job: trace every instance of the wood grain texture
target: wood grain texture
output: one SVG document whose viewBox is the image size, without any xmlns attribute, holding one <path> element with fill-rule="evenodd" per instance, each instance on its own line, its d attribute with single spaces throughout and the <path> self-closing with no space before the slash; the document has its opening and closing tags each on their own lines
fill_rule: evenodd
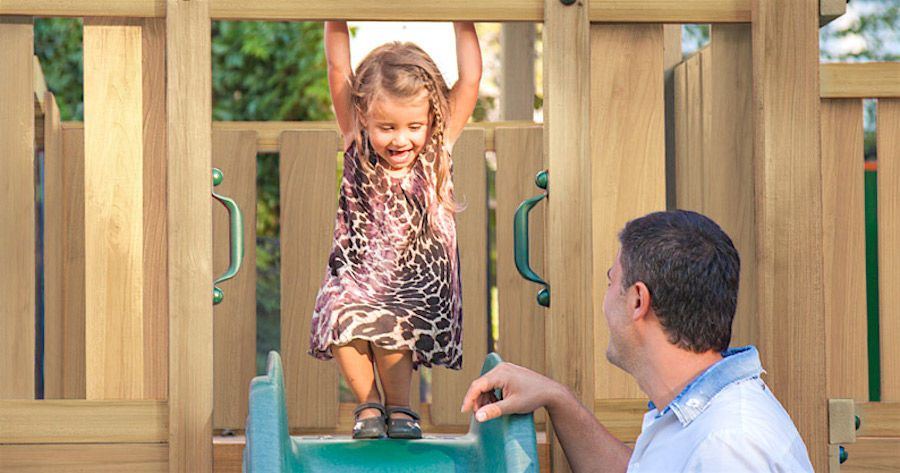
<svg viewBox="0 0 900 473">
<path fill-rule="evenodd" d="M 167 463 L 168 447 L 165 443 L 130 443 L 110 444 L 99 443 L 78 445 L 64 444 L 0 445 L 0 473 L 42 473 L 48 471 L 60 473 L 80 473 L 88 471 L 94 473 L 118 473 L 124 471 L 131 473 L 163 473 L 169 471 Z"/>
<path fill-rule="evenodd" d="M 823 236 L 826 333 L 829 348 L 826 352 L 828 398 L 848 398 L 861 403 L 869 399 L 868 382 L 865 220 L 863 148 L 863 107 L 860 99 L 821 99 L 821 117 L 822 185 L 823 193 Z"/>
<path fill-rule="evenodd" d="M 214 308 L 214 429 L 236 429 L 244 427 L 248 410 L 248 388 L 250 381 L 256 374 L 256 210 L 257 194 L 256 133 L 251 131 L 237 132 L 213 132 L 213 165 L 224 173 L 224 180 L 214 191 L 235 200 L 243 215 L 244 255 L 241 268 L 234 278 L 219 285 L 225 294 L 224 300 Z M 224 274 L 230 263 L 230 224 L 227 211 L 216 202 L 213 209 L 213 269 L 216 276 Z"/>
<path fill-rule="evenodd" d="M 213 375 L 212 266 L 211 127 L 211 25 L 208 2 L 204 0 L 172 0 L 167 2 L 166 41 L 167 45 L 190 45 L 190 47 L 167 48 L 166 60 L 167 170 L 167 201 L 169 328 L 169 471 L 188 473 L 210 472 L 212 468 Z"/>
<path fill-rule="evenodd" d="M 857 437 L 885 437 L 900 438 L 900 402 L 866 402 L 864 403 L 856 403 L 856 414 L 860 417 L 861 421 L 860 429 L 857 432 Z"/>
<path fill-rule="evenodd" d="M 65 399 L 86 399 L 85 356 L 85 277 L 84 161 L 84 131 L 82 127 L 70 128 L 64 122 L 62 130 L 62 154 L 63 194 L 67 197 L 63 202 L 63 228 L 65 228 L 65 237 L 62 241 L 64 262 L 62 287 L 63 293 L 63 356 L 62 360 L 63 390 L 61 397 Z"/>
<path fill-rule="evenodd" d="M 0 266 L 7 268 L 0 280 L 0 330 L 0 398 L 32 399 L 35 394 L 34 370 L 35 340 L 35 255 L 34 160 L 33 47 L 32 18 L 0 17 L 0 64 L 4 65 L 0 73 L 0 104 L 0 143 L 3 143 L 4 156 L 0 163 L 0 220 L 8 224 L 0 231 Z"/>
<path fill-rule="evenodd" d="M 64 193 L 63 133 L 57 103 L 52 93 L 45 91 L 44 140 L 44 181 L 43 185 L 44 205 L 43 249 L 44 253 L 44 399 L 63 399 L 64 387 L 65 310 L 64 295 L 65 240 L 70 236 L 64 225 L 64 216 L 66 197 Z"/>
<path fill-rule="evenodd" d="M 432 394 L 431 419 L 433 424 L 467 426 L 470 420 L 470 413 L 460 413 L 460 406 L 471 381 L 478 377 L 488 349 L 489 311 L 488 260 L 487 169 L 482 130 L 465 130 L 454 145 L 454 190 L 457 201 L 466 208 L 457 214 L 457 239 L 461 265 L 463 313 L 463 368 L 457 371 L 439 367 L 432 370 Z"/>
<path fill-rule="evenodd" d="M 86 354 L 86 394 L 88 399 L 141 399 L 144 393 L 143 312 L 144 272 L 143 245 L 143 117 L 141 27 L 133 21 L 95 18 L 84 20 L 85 182 L 85 260 L 86 316 L 85 320 Z"/>
<path fill-rule="evenodd" d="M 338 421 L 338 370 L 336 361 L 322 362 L 308 355 L 311 322 L 316 296 L 324 276 L 332 241 L 338 194 L 336 180 L 337 164 L 335 150 L 338 145 L 338 134 L 331 131 L 290 131 L 282 134 L 280 162 L 281 238 L 281 350 L 284 361 L 287 403 L 291 406 L 316 406 L 289 410 L 289 426 L 293 428 L 302 427 L 334 427 Z"/>
<path fill-rule="evenodd" d="M 554 0 L 546 0 L 543 38 L 545 55 L 543 59 L 544 101 L 544 131 L 543 144 L 545 164 L 550 171 L 549 182 L 550 196 L 547 215 L 546 278 L 550 285 L 551 295 L 550 313 L 546 321 L 546 374 L 571 388 L 578 399 L 589 406 L 595 398 L 594 371 L 587 367 L 595 365 L 594 308 L 596 303 L 593 293 L 596 281 L 593 256 L 596 246 L 592 242 L 592 198 L 594 191 L 590 177 L 594 160 L 590 149 L 591 111 L 597 109 L 586 99 L 591 96 L 592 71 L 599 67 L 592 62 L 588 4 L 578 3 L 568 6 Z M 563 451 L 552 432 L 550 434 L 552 471 L 563 472 L 570 470 Z"/>
<path fill-rule="evenodd" d="M 606 286 L 606 271 L 613 265 L 620 245 L 617 236 L 627 221 L 665 208 L 665 176 L 663 71 L 663 25 L 594 25 L 591 30 L 592 71 L 591 82 L 591 152 L 593 164 L 593 207 L 594 276 L 589 297 L 595 297 L 595 321 L 594 331 L 596 342 L 593 364 L 596 378 L 596 399 L 639 398 L 645 397 L 631 376 L 606 362 L 605 355 L 609 335 L 602 308 L 602 299 Z M 635 62 L 633 57 L 646 58 Z"/>
<path fill-rule="evenodd" d="M 840 466 L 840 473 L 864 473 L 895 472 L 900 470 L 900 457 L 897 453 L 900 449 L 900 438 L 858 438 L 856 443 L 845 445 L 848 455 L 848 460 Z"/>
<path fill-rule="evenodd" d="M 536 54 L 534 49 L 536 30 L 534 23 L 506 23 L 501 26 L 500 41 L 501 45 L 500 106 L 500 115 L 502 120 L 532 120 L 534 115 L 535 77 L 534 61 Z"/>
<path fill-rule="evenodd" d="M 882 99 L 877 102 L 876 121 L 877 140 L 878 172 L 878 215 L 880 311 L 881 365 L 881 401 L 900 401 L 900 346 L 897 342 L 900 338 L 900 291 L 895 290 L 900 286 L 900 247 L 896 240 L 900 232 L 900 99 Z"/>
<path fill-rule="evenodd" d="M 838 63 L 820 64 L 820 79 L 821 83 L 820 94 L 822 98 L 900 98 L 900 63 L 896 62 L 870 63 Z"/>
<path fill-rule="evenodd" d="M 807 446 L 815 470 L 825 470 L 828 465 L 825 352 L 825 334 L 823 279 L 821 162 L 819 150 L 818 43 L 818 0 L 754 0 L 752 35 L 754 110 L 754 154 L 756 162 L 758 289 L 761 361 L 768 374 L 766 381 L 794 421 Z"/>
<path fill-rule="evenodd" d="M 42 400 L 38 401 L 26 400 L 0 401 L 0 444 L 67 443 L 118 443 L 141 442 L 165 442 L 167 438 L 168 410 L 165 402 L 152 400 L 140 401 Z"/>
</svg>

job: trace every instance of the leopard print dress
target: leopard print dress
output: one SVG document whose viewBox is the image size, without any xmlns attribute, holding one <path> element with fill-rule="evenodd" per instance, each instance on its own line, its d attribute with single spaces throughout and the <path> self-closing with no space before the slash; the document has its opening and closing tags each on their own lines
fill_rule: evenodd
<svg viewBox="0 0 900 473">
<path fill-rule="evenodd" d="M 344 153 L 344 166 L 332 248 L 322 286 L 317 296 L 311 327 L 310 355 L 323 360 L 332 359 L 331 346 L 348 344 L 353 339 L 367 340 L 379 347 L 391 350 L 412 350 L 414 367 L 440 365 L 460 370 L 462 361 L 461 345 L 462 331 L 461 286 L 454 214 L 437 202 L 434 152 L 422 152 L 405 176 L 395 177 L 389 174 L 377 159 L 370 160 L 371 166 L 362 167 L 355 143 Z M 369 156 L 377 156 L 370 146 Z"/>
</svg>

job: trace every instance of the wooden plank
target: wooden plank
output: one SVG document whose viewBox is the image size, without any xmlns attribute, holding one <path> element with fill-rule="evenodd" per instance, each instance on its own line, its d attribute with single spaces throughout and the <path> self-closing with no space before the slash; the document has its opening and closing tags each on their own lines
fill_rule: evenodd
<svg viewBox="0 0 900 473">
<path fill-rule="evenodd" d="M 281 242 L 282 255 L 281 276 L 281 347 L 285 370 L 286 393 L 288 405 L 298 407 L 289 411 L 289 427 L 333 427 L 338 423 L 338 371 L 336 362 L 321 362 L 308 355 L 311 321 L 316 295 L 321 285 L 331 247 L 337 205 L 336 168 L 335 150 L 338 145 L 338 134 L 331 131 L 289 131 L 282 135 L 280 160 Z"/>
<path fill-rule="evenodd" d="M 500 108 L 500 117 L 505 120 L 532 120 L 534 115 L 535 76 L 534 61 L 536 54 L 534 49 L 536 29 L 534 23 L 504 23 L 501 27 L 500 41 L 501 45 Z"/>
<path fill-rule="evenodd" d="M 596 279 L 593 256 L 596 245 L 592 245 L 592 197 L 594 193 L 591 183 L 592 158 L 589 139 L 591 128 L 591 111 L 597 109 L 585 99 L 591 96 L 592 72 L 591 41 L 588 4 L 578 3 L 567 6 L 556 0 L 545 0 L 543 77 L 544 85 L 544 125 L 543 147 L 546 167 L 552 170 L 549 187 L 552 197 L 548 200 L 547 241 L 545 257 L 546 279 L 550 283 L 551 297 L 549 315 L 546 319 L 546 375 L 570 387 L 581 402 L 590 405 L 595 397 L 593 364 L 595 359 L 594 318 Z M 566 472 L 570 470 L 562 448 L 550 429 L 552 471 Z"/>
<path fill-rule="evenodd" d="M 733 324 L 732 341 L 733 346 L 759 343 L 756 295 L 756 245 L 754 171 L 753 163 L 752 78 L 751 29 L 749 25 L 712 25 L 708 60 L 703 65 L 710 73 L 705 77 L 704 88 L 708 92 L 707 99 L 711 106 L 704 163 L 704 213 L 717 222 L 732 239 L 740 255 L 741 269 L 737 309 Z"/>
<path fill-rule="evenodd" d="M 466 208 L 457 215 L 457 237 L 461 265 L 463 313 L 463 367 L 458 372 L 439 367 L 432 370 L 432 403 L 431 410 L 432 422 L 437 425 L 455 424 L 461 426 L 469 426 L 470 413 L 461 413 L 459 408 L 471 381 L 478 377 L 488 349 L 489 312 L 488 259 L 487 170 L 485 158 L 483 130 L 465 130 L 454 145 L 454 187 L 457 201 Z"/>
<path fill-rule="evenodd" d="M 828 398 L 847 398 L 862 402 L 868 400 L 867 315 L 866 291 L 863 138 L 863 114 L 862 101 L 858 99 L 821 99 L 821 119 L 822 180 L 823 198 L 823 235 L 826 333 L 829 348 L 826 352 Z"/>
<path fill-rule="evenodd" d="M 830 22 L 846 13 L 847 4 L 849 3 L 849 0 L 819 0 L 819 23 L 820 27 Z"/>
<path fill-rule="evenodd" d="M 676 185 L 675 172 L 677 143 L 676 138 L 676 122 L 675 71 L 677 66 L 683 62 L 682 41 L 682 25 L 676 24 L 674 25 L 664 25 L 664 80 L 665 94 L 666 168 L 666 179 L 668 183 L 666 193 L 666 208 L 674 208 L 676 204 Z"/>
<path fill-rule="evenodd" d="M 900 167 L 900 99 L 882 99 L 877 102 L 877 118 L 878 192 L 879 286 L 884 289 L 880 291 L 880 318 L 879 323 L 881 344 L 881 401 L 900 401 L 900 344 L 895 342 L 900 339 L 900 292 L 890 289 L 900 287 L 900 246 L 896 241 L 900 231 Z"/>
<path fill-rule="evenodd" d="M 747 23 L 751 21 L 751 2 L 747 0 L 695 0 L 691 1 L 669 0 L 636 1 L 631 0 L 590 0 L 590 22 L 628 23 Z"/>
<path fill-rule="evenodd" d="M 167 426 L 168 410 L 165 402 L 153 400 L 139 401 L 45 400 L 0 401 L 0 444 L 63 443 L 92 443 L 165 442 L 167 438 Z"/>
<path fill-rule="evenodd" d="M 856 404 L 856 411 L 861 420 L 860 428 L 857 432 L 857 437 L 885 437 L 900 438 L 900 402 L 866 402 Z"/>
<path fill-rule="evenodd" d="M 84 20 L 85 182 L 85 207 L 86 373 L 88 399 L 140 399 L 144 393 L 143 312 L 143 174 L 142 55 L 140 26 L 131 21 L 88 18 Z"/>
<path fill-rule="evenodd" d="M 664 94 L 661 73 L 663 69 L 663 25 L 612 25 L 591 27 L 592 72 L 591 107 L 593 119 L 590 130 L 594 188 L 593 203 L 594 278 L 590 294 L 580 297 L 595 297 L 595 316 L 594 337 L 596 341 L 593 364 L 596 377 L 596 399 L 637 398 L 645 397 L 631 376 L 605 361 L 605 353 L 609 335 L 602 309 L 602 299 L 607 280 L 606 271 L 613 265 L 620 245 L 617 235 L 627 221 L 665 208 Z M 643 61 L 634 61 L 633 57 L 643 57 Z"/>
<path fill-rule="evenodd" d="M 819 154 L 818 39 L 818 0 L 754 0 L 752 35 L 754 110 L 754 158 L 756 162 L 758 286 L 760 329 L 760 350 L 763 367 L 768 371 L 767 381 L 794 421 L 806 444 L 814 469 L 824 471 L 828 466 L 825 352 L 825 334 L 823 280 L 821 159 Z M 784 18 L 791 18 L 792 28 L 784 28 Z"/>
<path fill-rule="evenodd" d="M 212 467 L 213 371 L 212 274 L 211 131 L 211 25 L 208 0 L 174 1 L 167 1 L 166 45 L 190 45 L 190 47 L 166 48 L 167 184 L 169 331 L 169 470 L 173 472 L 210 472 Z"/>
<path fill-rule="evenodd" d="M 121 443 L 119 444 L 83 444 L 79 445 L 63 444 L 11 445 L 0 445 L 0 473 L 40 473 L 48 471 L 59 473 L 80 473 L 88 471 L 99 473 L 118 473 L 124 471 L 131 473 L 161 473 L 169 471 L 167 459 L 169 447 L 163 443 Z"/>
<path fill-rule="evenodd" d="M 248 386 L 256 371 L 256 180 L 257 176 L 256 155 L 256 134 L 251 131 L 237 132 L 213 132 L 213 165 L 224 172 L 224 180 L 216 189 L 217 193 L 234 199 L 243 213 L 244 255 L 241 268 L 236 277 L 220 285 L 226 297 L 214 310 L 214 428 L 236 429 L 244 427 L 248 410 Z M 224 274 L 230 263 L 230 232 L 228 214 L 220 205 L 216 204 L 213 213 L 213 267 L 215 275 Z"/>
<path fill-rule="evenodd" d="M 63 391 L 61 397 L 65 399 L 84 399 L 86 395 L 85 363 L 85 280 L 84 183 L 84 128 L 68 128 L 64 122 L 62 129 L 62 158 L 63 193 L 67 198 L 63 200 L 63 225 L 66 237 L 62 240 L 63 248 L 63 279 L 62 284 L 63 336 Z"/>
<path fill-rule="evenodd" d="M 873 62 L 871 63 L 832 63 L 820 65 L 820 79 L 821 83 L 820 94 L 821 98 L 900 98 L 900 62 L 889 62 L 881 63 Z"/>
<path fill-rule="evenodd" d="M 900 470 L 900 457 L 897 453 L 900 449 L 900 438 L 859 438 L 856 443 L 845 445 L 849 459 L 840 466 L 840 473 L 861 473 L 894 472 Z"/>
<path fill-rule="evenodd" d="M 704 145 L 706 138 L 704 131 L 704 118 L 703 111 L 704 103 L 703 84 L 701 72 L 701 58 L 699 54 L 695 54 L 684 61 L 684 77 L 683 88 L 684 98 L 683 103 L 685 107 L 681 115 L 682 121 L 675 124 L 683 129 L 679 131 L 677 137 L 677 147 L 681 152 L 676 157 L 675 173 L 676 181 L 676 207 L 682 209 L 697 210 L 702 212 L 704 200 L 703 196 L 704 186 L 703 177 L 704 165 Z"/>
<path fill-rule="evenodd" d="M 644 414 L 649 410 L 647 399 L 607 399 L 603 400 L 596 400 L 594 404 L 594 414 L 604 427 L 620 440 L 627 443 L 634 443 L 641 432 Z"/>
<path fill-rule="evenodd" d="M 57 103 L 52 93 L 45 92 L 44 141 L 43 225 L 44 299 L 44 399 L 63 399 L 64 388 L 65 312 L 64 294 L 65 240 L 70 237 L 64 225 L 64 214 L 66 198 L 64 191 L 63 135 Z"/>
<path fill-rule="evenodd" d="M 31 18 L 0 17 L 0 62 L 3 66 L 0 76 L 0 101 L 3 105 L 0 115 L 0 143 L 3 143 L 4 155 L 0 162 L 0 220 L 8 223 L 0 232 L 0 260 L 6 270 L 0 280 L 0 347 L 0 398 L 33 398 L 35 394 L 34 370 L 35 342 L 35 256 L 34 163 L 33 50 L 33 27 Z"/>
<path fill-rule="evenodd" d="M 144 399 L 166 399 L 168 395 L 168 327 L 166 183 L 165 24 L 164 19 L 146 19 L 141 22 L 143 85 L 143 213 L 144 295 L 143 299 Z"/>
</svg>

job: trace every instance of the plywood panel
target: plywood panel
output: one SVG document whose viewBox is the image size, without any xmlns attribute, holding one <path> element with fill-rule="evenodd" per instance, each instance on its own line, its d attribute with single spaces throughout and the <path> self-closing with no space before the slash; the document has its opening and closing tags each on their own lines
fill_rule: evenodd
<svg viewBox="0 0 900 473">
<path fill-rule="evenodd" d="M 850 398 L 860 402 L 868 401 L 867 317 L 866 290 L 863 143 L 863 116 L 862 101 L 857 99 L 822 99 L 821 104 L 821 127 L 823 206 L 823 235 L 826 330 L 829 348 L 826 352 L 828 398 Z"/>
<path fill-rule="evenodd" d="M 85 214 L 86 362 L 87 398 L 92 399 L 140 399 L 144 393 L 143 313 L 143 138 L 141 42 L 141 27 L 134 22 L 89 18 L 84 21 L 85 129 Z"/>
<path fill-rule="evenodd" d="M 900 245 L 897 241 L 900 230 L 900 99 L 880 99 L 877 104 L 878 201 L 879 274 L 880 300 L 881 378 L 881 401 L 900 401 L 900 346 L 897 342 L 900 338 L 900 291 L 895 290 L 900 286 Z"/>
<path fill-rule="evenodd" d="M 244 255 L 241 268 L 236 277 L 219 285 L 225 294 L 224 300 L 214 308 L 214 428 L 240 429 L 244 427 L 247 415 L 248 386 L 256 371 L 256 180 L 257 176 L 256 155 L 256 133 L 252 131 L 213 132 L 213 166 L 223 171 L 224 181 L 214 189 L 217 193 L 234 199 L 243 213 Z M 213 237 L 214 275 L 224 274 L 230 263 L 230 232 L 228 214 L 221 205 L 215 204 L 213 211 Z"/>
<path fill-rule="evenodd" d="M 166 44 L 186 47 L 168 48 L 166 56 L 167 172 L 167 187 L 169 331 L 169 471 L 188 473 L 212 471 L 213 363 L 212 277 L 211 124 L 211 60 L 209 2 L 204 0 L 174 0 L 166 3 Z"/>
<path fill-rule="evenodd" d="M 64 387 L 63 379 L 64 359 L 64 269 L 64 241 L 69 237 L 64 224 L 64 214 L 66 198 L 64 193 L 63 138 L 58 106 L 52 93 L 45 92 L 44 141 L 44 181 L 43 186 L 44 208 L 43 246 L 44 257 L 44 399 L 58 399 L 63 397 Z"/>
<path fill-rule="evenodd" d="M 79 400 L 24 400 L 20 401 L 0 401 L 0 444 L 63 443 L 83 443 L 166 442 L 168 433 L 167 428 L 168 409 L 164 401 L 101 401 Z"/>
<path fill-rule="evenodd" d="M 67 197 L 63 202 L 63 226 L 66 236 L 62 241 L 64 262 L 62 287 L 63 293 L 63 392 L 61 397 L 67 399 L 84 399 L 86 392 L 85 369 L 85 293 L 84 190 L 84 130 L 80 127 L 70 127 L 64 124 L 62 135 L 63 194 Z"/>
<path fill-rule="evenodd" d="M 0 163 L 0 221 L 9 223 L 0 230 L 0 261 L 7 270 L 0 279 L 0 326 L 0 398 L 34 398 L 35 312 L 34 138 L 33 73 L 32 61 L 33 49 L 33 27 L 31 17 L 0 17 L 0 62 L 3 66 L 0 76 L 0 101 L 3 105 L 0 115 L 0 143 L 3 143 L 4 156 Z"/>
<path fill-rule="evenodd" d="M 48 471 L 60 473 L 80 473 L 88 471 L 95 473 L 118 473 L 124 471 L 131 473 L 161 473 L 169 471 L 167 459 L 169 449 L 165 443 L 138 443 L 136 444 L 88 444 L 80 445 L 58 444 L 16 445 L 0 445 L 0 473 L 42 473 Z"/>
<path fill-rule="evenodd" d="M 818 0 L 755 0 L 753 26 L 754 154 L 756 162 L 758 286 L 760 326 L 760 348 L 762 364 L 768 373 L 766 380 L 793 419 L 807 446 L 815 470 L 824 471 L 828 463 L 827 444 L 828 436 L 826 392 L 822 230 L 822 193 L 819 133 L 818 62 Z M 785 27 L 785 18 L 790 18 L 791 29 Z"/>
<path fill-rule="evenodd" d="M 461 413 L 459 407 L 471 381 L 478 377 L 488 349 L 489 312 L 488 261 L 487 172 L 485 157 L 483 130 L 465 130 L 454 145 L 454 186 L 456 200 L 466 208 L 457 215 L 457 236 L 460 258 L 463 296 L 463 370 L 453 371 L 440 367 L 432 369 L 432 397 L 431 416 L 433 424 L 442 425 L 452 424 L 462 426 L 469 425 L 470 413 Z"/>
<path fill-rule="evenodd" d="M 287 405 L 298 407 L 289 411 L 289 427 L 334 427 L 338 421 L 338 393 L 337 362 L 321 362 L 308 355 L 311 321 L 316 295 L 321 285 L 330 252 L 337 206 L 336 167 L 335 150 L 338 145 L 338 134 L 330 131 L 290 131 L 282 134 L 280 164 L 281 238 L 281 293 L 282 299 L 281 322 L 282 355 L 284 359 Z"/>
<path fill-rule="evenodd" d="M 597 377 L 596 399 L 643 398 L 643 394 L 630 375 L 608 363 L 604 355 L 608 341 L 608 330 L 601 307 L 607 279 L 606 272 L 614 263 L 619 247 L 617 235 L 627 221 L 665 208 L 665 176 L 663 71 L 663 25 L 610 26 L 592 26 L 591 33 L 592 68 L 591 106 L 593 119 L 590 132 L 594 190 L 593 201 L 594 276 L 592 294 L 596 299 L 595 331 L 596 345 L 594 369 Z M 635 62 L 633 57 L 646 58 Z"/>
<path fill-rule="evenodd" d="M 710 106 L 707 134 L 707 145 L 704 157 L 704 199 L 703 212 L 718 223 L 731 238 L 740 256 L 741 268 L 737 310 L 733 324 L 732 346 L 758 344 L 758 332 L 756 282 L 756 244 L 753 151 L 752 88 L 752 39 L 749 25 L 713 25 L 708 56 L 703 56 L 705 100 Z"/>
</svg>

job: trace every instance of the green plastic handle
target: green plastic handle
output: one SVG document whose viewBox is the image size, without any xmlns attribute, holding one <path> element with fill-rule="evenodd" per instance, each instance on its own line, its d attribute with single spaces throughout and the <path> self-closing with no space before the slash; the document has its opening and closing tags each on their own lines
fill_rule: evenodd
<svg viewBox="0 0 900 473">
<path fill-rule="evenodd" d="M 244 253 L 243 216 L 236 202 L 232 199 L 228 197 L 220 195 L 213 191 L 211 195 L 225 207 L 229 214 L 230 224 L 230 265 L 224 274 L 215 279 L 213 293 L 213 301 L 214 305 L 219 304 L 224 298 L 224 293 L 218 286 L 219 283 L 226 281 L 234 277 L 240 269 Z M 217 186 L 223 181 L 224 176 L 221 170 L 214 168 L 212 172 L 213 178 L 213 186 Z"/>
<path fill-rule="evenodd" d="M 530 267 L 529 252 L 529 213 L 534 206 L 549 196 L 549 191 L 540 195 L 530 198 L 522 202 L 517 209 L 514 216 L 514 258 L 517 269 L 523 278 L 544 286 L 538 293 L 537 298 L 538 304 L 544 307 L 550 307 L 550 289 L 548 283 L 535 273 Z M 547 191 L 549 178 L 548 174 L 545 170 L 538 173 L 535 178 L 536 186 Z"/>
</svg>

